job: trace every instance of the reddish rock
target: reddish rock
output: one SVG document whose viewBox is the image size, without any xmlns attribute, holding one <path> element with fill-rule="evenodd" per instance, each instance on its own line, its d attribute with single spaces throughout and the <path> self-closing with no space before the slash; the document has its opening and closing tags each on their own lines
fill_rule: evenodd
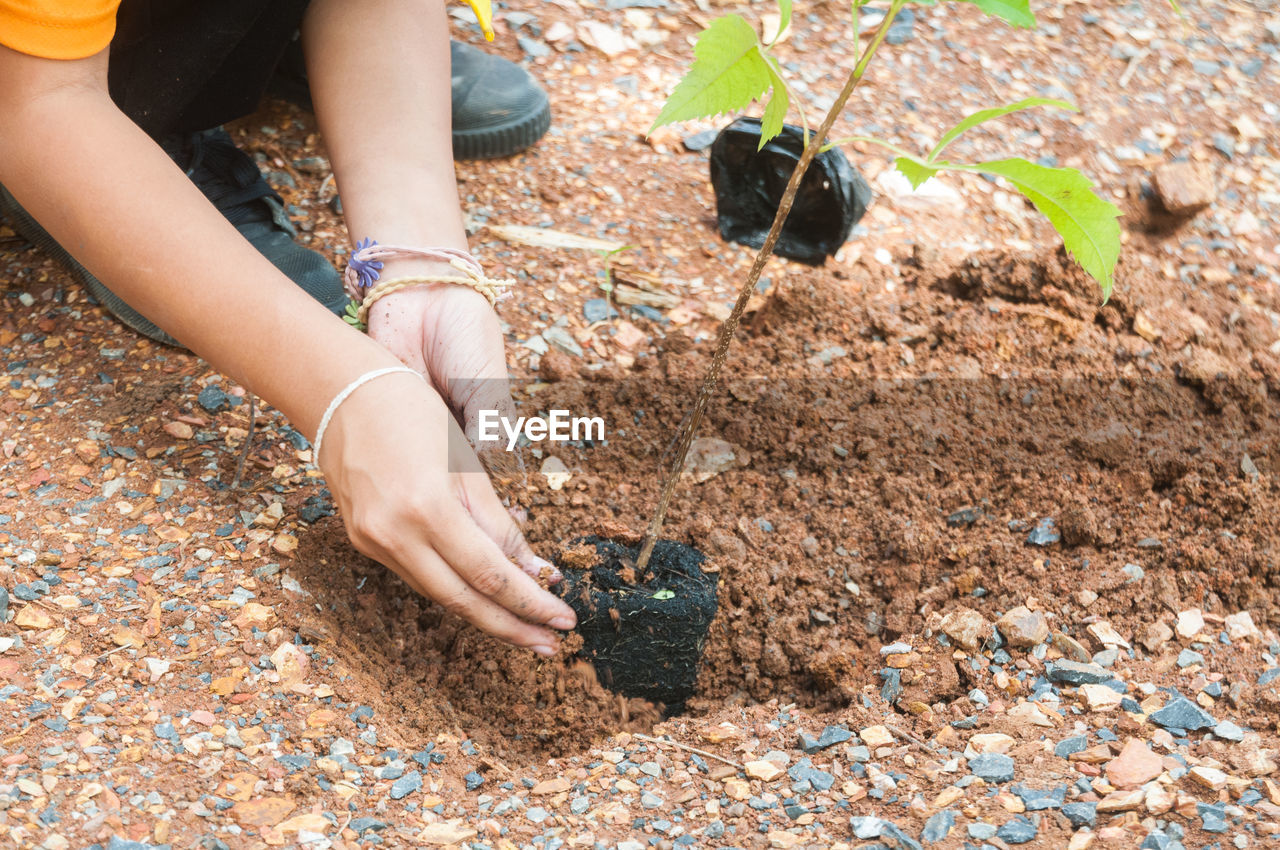
<svg viewBox="0 0 1280 850">
<path fill-rule="evenodd" d="M 1155 778 L 1164 771 L 1160 757 L 1151 751 L 1145 742 L 1135 738 L 1130 738 L 1118 756 L 1106 765 L 1106 777 L 1111 784 L 1121 789 L 1138 787 Z"/>
<path fill-rule="evenodd" d="M 1154 186 L 1162 206 L 1170 214 L 1182 217 L 1190 217 L 1212 204 L 1216 198 L 1216 189 L 1211 175 L 1204 169 L 1189 162 L 1170 162 L 1157 167 L 1154 176 Z"/>
</svg>

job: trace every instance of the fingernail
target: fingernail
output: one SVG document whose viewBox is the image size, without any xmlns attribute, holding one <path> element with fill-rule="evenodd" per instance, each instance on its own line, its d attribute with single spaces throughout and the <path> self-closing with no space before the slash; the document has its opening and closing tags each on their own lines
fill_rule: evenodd
<svg viewBox="0 0 1280 850">
<path fill-rule="evenodd" d="M 548 625 L 558 630 L 565 631 L 573 629 L 576 624 L 576 618 L 566 615 L 560 615 L 548 621 Z"/>
<path fill-rule="evenodd" d="M 548 570 L 551 581 L 559 581 L 563 576 L 554 564 L 538 556 L 534 556 L 533 561 L 534 566 L 540 575 L 543 570 Z"/>
<path fill-rule="evenodd" d="M 556 650 L 552 647 L 544 645 L 539 645 L 531 647 L 534 652 L 545 657 L 552 657 L 556 654 Z"/>
</svg>

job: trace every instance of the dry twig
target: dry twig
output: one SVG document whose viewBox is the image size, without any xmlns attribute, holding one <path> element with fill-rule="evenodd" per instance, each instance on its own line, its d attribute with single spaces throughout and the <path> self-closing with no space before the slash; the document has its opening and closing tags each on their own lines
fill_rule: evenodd
<svg viewBox="0 0 1280 850">
<path fill-rule="evenodd" d="M 745 769 L 743 765 L 710 752 L 703 750 L 671 740 L 661 739 L 634 732 L 631 737 L 662 746 L 668 746 L 683 750 L 718 761 L 741 770 Z"/>
</svg>

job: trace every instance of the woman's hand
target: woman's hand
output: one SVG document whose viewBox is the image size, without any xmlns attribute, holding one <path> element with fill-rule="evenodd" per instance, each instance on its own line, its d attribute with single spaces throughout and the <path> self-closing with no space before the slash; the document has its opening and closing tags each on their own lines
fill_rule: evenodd
<svg viewBox="0 0 1280 850">
<path fill-rule="evenodd" d="M 384 376 L 359 388 L 337 411 L 325 435 L 320 463 L 355 547 L 399 574 L 410 586 L 481 629 L 511 643 L 550 657 L 559 643 L 552 629 L 569 630 L 577 622 L 571 607 L 538 586 L 535 576 L 559 578 L 552 565 L 534 554 L 492 488 L 485 472 L 444 402 L 425 382 L 405 372 Z"/>
<path fill-rule="evenodd" d="M 484 296 L 467 286 L 447 283 L 415 286 L 378 299 L 369 312 L 369 334 L 406 364 L 425 375 L 454 412 L 470 440 L 476 445 L 480 410 L 497 410 L 502 417 L 514 417 L 514 407 L 510 394 L 503 339 L 498 317 Z M 448 265 L 425 261 L 389 260 L 382 272 L 382 279 L 411 275 L 461 275 Z"/>
</svg>

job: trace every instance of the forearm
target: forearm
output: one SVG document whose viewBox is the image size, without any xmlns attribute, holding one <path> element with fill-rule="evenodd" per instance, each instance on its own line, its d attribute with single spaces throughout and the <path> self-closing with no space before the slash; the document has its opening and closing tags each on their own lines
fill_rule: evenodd
<svg viewBox="0 0 1280 850">
<path fill-rule="evenodd" d="M 155 143 L 120 113 L 103 93 L 74 88 L 24 103 L 0 122 L 0 179 L 52 235 L 110 289 L 219 369 L 235 378 L 283 411 L 302 431 L 313 434 L 326 402 L 357 373 L 396 362 L 384 349 L 349 328 L 300 290 L 266 260 L 216 211 Z"/>
<path fill-rule="evenodd" d="M 308 9 L 303 28 L 309 78 L 318 119 L 342 196 L 344 211 L 353 240 L 372 236 L 384 244 L 466 248 L 465 234 L 458 205 L 451 146 L 450 55 L 447 23 L 442 0 L 376 0 L 354 3 L 343 0 L 315 0 Z"/>
</svg>

